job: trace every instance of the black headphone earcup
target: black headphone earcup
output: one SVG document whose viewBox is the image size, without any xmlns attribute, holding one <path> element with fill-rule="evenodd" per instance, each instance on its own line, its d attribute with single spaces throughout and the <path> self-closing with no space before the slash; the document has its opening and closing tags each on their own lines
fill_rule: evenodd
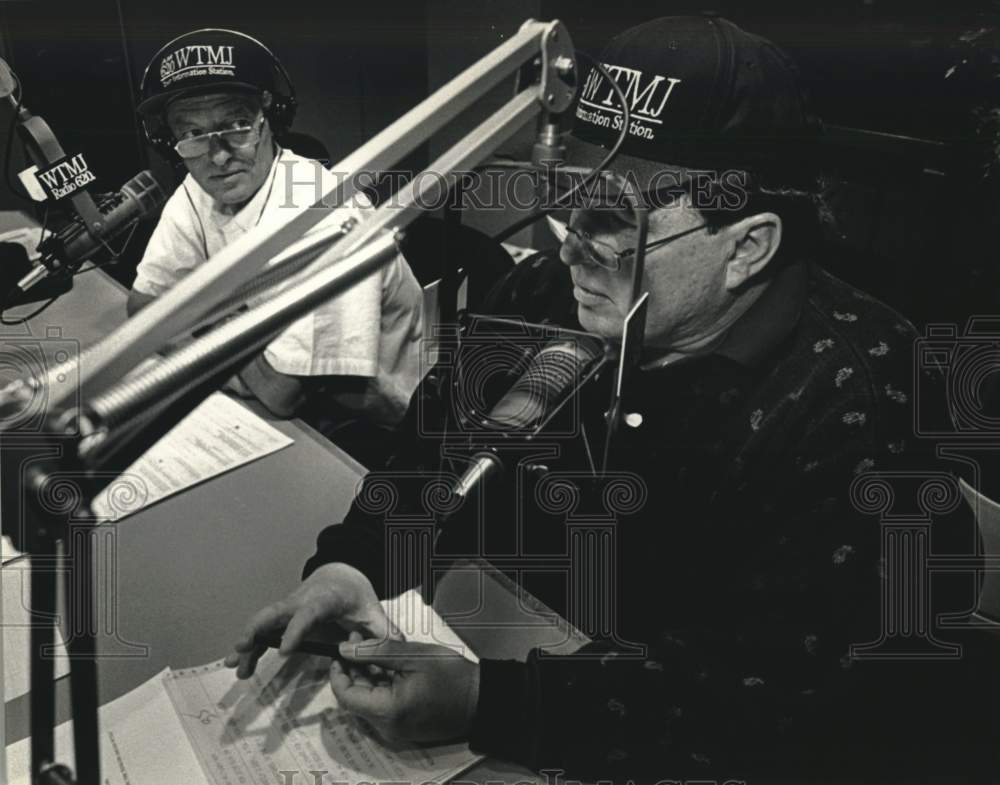
<svg viewBox="0 0 1000 785">
<path fill-rule="evenodd" d="M 297 106 L 294 96 L 275 95 L 271 107 L 267 110 L 266 115 L 273 133 L 280 134 L 290 129 L 296 112 Z"/>
<path fill-rule="evenodd" d="M 172 164 L 180 164 L 183 160 L 177 153 L 173 146 L 173 139 L 163 127 L 155 128 L 150 127 L 148 119 L 139 114 L 139 120 L 140 124 L 145 134 L 147 141 L 155 151 Z"/>
</svg>

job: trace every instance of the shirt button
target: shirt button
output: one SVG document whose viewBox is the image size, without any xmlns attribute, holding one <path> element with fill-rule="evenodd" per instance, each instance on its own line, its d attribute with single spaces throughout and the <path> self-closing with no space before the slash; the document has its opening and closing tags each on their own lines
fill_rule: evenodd
<svg viewBox="0 0 1000 785">
<path fill-rule="evenodd" d="M 641 426 L 643 422 L 643 416 L 637 412 L 627 413 L 624 418 L 625 424 L 632 428 L 637 428 Z"/>
</svg>

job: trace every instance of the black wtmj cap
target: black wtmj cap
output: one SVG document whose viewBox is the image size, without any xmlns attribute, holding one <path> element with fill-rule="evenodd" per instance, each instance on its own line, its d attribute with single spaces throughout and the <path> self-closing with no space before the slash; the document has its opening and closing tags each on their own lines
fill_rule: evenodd
<svg viewBox="0 0 1000 785">
<path fill-rule="evenodd" d="M 790 185 L 808 176 L 818 124 L 808 116 L 796 66 L 775 44 L 743 30 L 728 20 L 712 16 L 663 17 L 629 29 L 612 39 L 599 58 L 624 94 L 631 116 L 627 135 L 610 171 L 649 177 L 664 169 L 734 169 L 747 170 Z M 620 101 L 602 74 L 592 67 L 581 90 L 569 150 L 570 163 L 593 166 L 603 158 L 619 136 L 623 118 Z"/>
<path fill-rule="evenodd" d="M 215 92 L 238 91 L 259 92 L 263 90 L 275 91 L 273 58 L 266 48 L 253 38 L 234 31 L 218 29 L 202 29 L 180 36 L 166 45 L 154 56 L 144 75 L 138 110 L 146 116 L 158 114 L 171 101 L 177 98 Z"/>
</svg>

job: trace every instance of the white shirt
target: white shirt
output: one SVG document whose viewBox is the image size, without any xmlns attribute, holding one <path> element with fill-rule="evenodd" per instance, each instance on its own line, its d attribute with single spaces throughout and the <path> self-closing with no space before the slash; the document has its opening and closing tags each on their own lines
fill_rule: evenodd
<svg viewBox="0 0 1000 785">
<path fill-rule="evenodd" d="M 379 270 L 289 326 L 265 348 L 265 357 L 274 369 L 286 375 L 309 376 L 339 375 L 365 377 L 371 380 L 362 400 L 341 401 L 350 408 L 363 409 L 378 422 L 394 423 L 400 419 L 419 380 L 419 341 L 422 335 L 422 292 L 406 261 L 400 255 Z M 320 165 L 289 150 L 280 150 L 262 187 L 235 215 L 220 211 L 213 198 L 188 175 L 168 200 L 139 265 L 133 289 L 157 297 L 234 240 L 258 226 L 267 227 L 279 224 L 283 218 L 281 209 L 315 204 L 325 189 L 335 184 L 334 175 Z M 359 208 L 345 205 L 320 223 L 341 223 Z"/>
</svg>

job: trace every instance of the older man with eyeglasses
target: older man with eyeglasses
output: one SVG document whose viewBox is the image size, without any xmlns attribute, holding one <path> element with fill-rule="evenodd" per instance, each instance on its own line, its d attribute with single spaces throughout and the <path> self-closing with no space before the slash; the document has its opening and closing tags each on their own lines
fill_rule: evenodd
<svg viewBox="0 0 1000 785">
<path fill-rule="evenodd" d="M 236 31 L 207 29 L 191 32 L 166 44 L 152 59 L 143 78 L 140 111 L 147 136 L 156 149 L 187 169 L 187 175 L 168 201 L 140 264 L 128 303 L 129 313 L 135 312 L 244 233 L 279 222 L 285 209 L 312 206 L 335 179 L 319 162 L 303 158 L 278 142 L 294 119 L 295 90 L 277 58 L 257 40 Z M 280 417 L 306 413 L 331 433 L 343 433 L 342 423 L 358 420 L 386 428 L 399 422 L 418 381 L 418 341 L 422 333 L 422 294 L 407 262 L 400 258 L 288 327 L 226 385 L 242 396 L 254 396 Z M 368 204 L 360 195 L 355 203 L 331 215 L 328 221 L 341 222 Z"/>
<path fill-rule="evenodd" d="M 546 207 L 571 209 L 552 216 L 560 251 L 523 261 L 494 291 L 494 311 L 618 339 L 638 295 L 649 294 L 643 353 L 627 381 L 605 475 L 590 467 L 608 420 L 607 395 L 582 399 L 576 433 L 586 448 L 575 452 L 542 431 L 527 445 L 542 454 L 502 476 L 436 530 L 436 554 L 477 553 L 531 582 L 543 565 L 554 572 L 556 608 L 581 624 L 604 623 L 575 655 L 533 650 L 525 662 L 484 658 L 476 665 L 440 647 L 389 640 L 375 600 L 419 573 L 386 533 L 394 520 L 364 500 L 383 494 L 391 473 L 368 479 L 345 522 L 324 529 L 299 589 L 254 616 L 227 662 L 244 678 L 252 674 L 265 637 L 283 629 L 286 652 L 327 619 L 369 634 L 368 645 L 343 644 L 330 681 L 341 706 L 356 712 L 386 735 L 422 741 L 468 738 L 473 749 L 560 776 L 621 782 L 987 781 L 992 750 L 976 673 L 973 640 L 956 622 L 975 602 L 974 572 L 931 577 L 919 557 L 927 541 L 889 539 L 877 514 L 880 503 L 898 492 L 899 514 L 932 529 L 935 554 L 979 554 L 972 520 L 937 517 L 910 480 L 943 476 L 914 428 L 914 407 L 935 384 L 934 375 L 913 369 L 914 328 L 891 309 L 824 271 L 810 122 L 793 64 L 776 46 L 719 17 L 705 16 L 656 19 L 614 37 L 582 84 L 568 159 L 588 167 L 604 162 L 624 128 L 624 141 L 600 186 Z M 393 466 L 399 477 L 391 513 L 397 521 L 430 509 L 406 482 L 442 471 L 443 451 L 435 414 L 447 425 L 456 389 L 434 374 L 417 392 Z M 583 579 L 552 556 L 576 540 L 573 531 L 603 522 L 606 551 L 581 547 Z M 629 504 L 610 505 L 614 481 L 636 483 Z M 545 477 L 557 478 L 567 503 L 560 509 L 544 491 Z M 516 526 L 520 539 L 503 540 L 504 527 Z M 390 669 L 372 677 L 368 663 Z"/>
</svg>

